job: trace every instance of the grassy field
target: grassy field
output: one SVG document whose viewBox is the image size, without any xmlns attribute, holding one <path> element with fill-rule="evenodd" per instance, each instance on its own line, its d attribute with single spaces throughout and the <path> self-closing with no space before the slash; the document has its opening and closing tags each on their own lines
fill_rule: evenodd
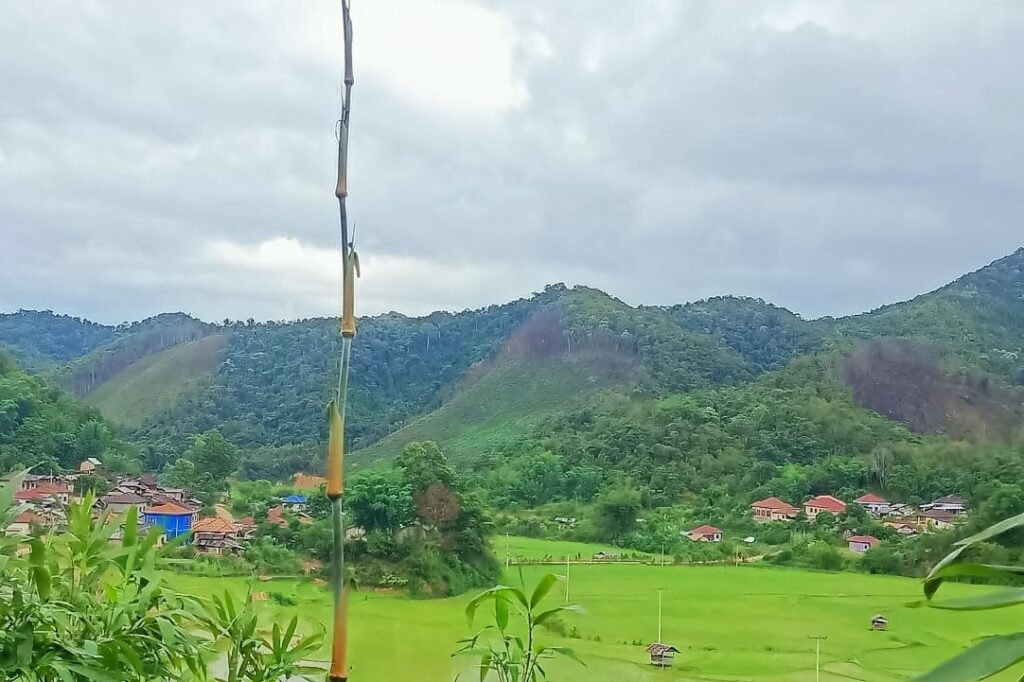
<svg viewBox="0 0 1024 682">
<path fill-rule="evenodd" d="M 822 633 L 829 638 L 822 643 L 822 681 L 885 681 L 906 679 L 956 652 L 981 636 L 1018 629 L 1020 613 L 1012 609 L 961 614 L 906 606 L 920 597 L 920 583 L 912 579 L 844 573 L 832 574 L 752 566 L 728 567 L 685 567 L 641 565 L 575 565 L 571 568 L 570 597 L 587 611 L 565 619 L 582 633 L 582 639 L 563 639 L 545 632 L 546 642 L 572 646 L 589 665 L 586 669 L 570 663 L 551 666 L 555 682 L 680 682 L 686 680 L 772 680 L 778 682 L 803 682 L 814 678 L 814 643 L 808 637 Z M 444 600 L 418 601 L 395 595 L 368 592 L 355 594 L 351 606 L 351 659 L 353 680 L 412 680 L 447 682 L 468 669 L 466 661 L 449 657 L 457 639 L 470 633 L 462 612 L 470 595 Z M 200 596 L 227 589 L 243 596 L 247 589 L 284 593 L 296 601 L 296 606 L 264 605 L 267 622 L 300 613 L 312 625 L 328 622 L 330 603 L 327 588 L 296 581 L 253 582 L 235 578 L 205 578 L 174 575 L 173 584 Z M 674 670 L 653 670 L 646 662 L 645 645 L 657 638 L 657 588 L 663 588 L 663 639 L 682 650 Z M 564 542 L 543 553 L 542 541 L 513 538 L 514 545 L 521 553 L 564 554 Z M 870 617 L 881 612 L 891 620 L 889 632 L 872 632 L 867 628 Z M 557 567 L 527 566 L 522 569 L 528 584 L 545 572 L 561 572 Z M 987 588 L 951 584 L 947 597 Z M 553 604 L 564 599 L 561 586 L 548 598 Z M 995 680 L 1016 680 L 1019 676 L 1004 674 Z M 504 537 L 495 541 L 500 556 Z"/>
<path fill-rule="evenodd" d="M 573 561 L 578 559 L 587 560 L 599 552 L 618 554 L 631 554 L 640 557 L 648 557 L 645 553 L 626 550 L 609 545 L 559 540 L 547 540 L 524 537 L 513 537 L 497 536 L 492 539 L 492 544 L 496 556 L 503 562 L 507 552 L 513 561 L 520 560 L 539 560 L 544 559 L 563 560 L 567 555 Z"/>
<path fill-rule="evenodd" d="M 145 357 L 114 376 L 96 388 L 85 397 L 84 401 L 100 410 L 104 415 L 115 422 L 132 427 L 141 425 L 146 418 L 174 406 L 182 395 L 193 388 L 217 367 L 218 353 L 223 346 L 225 336 L 220 334 L 205 337 L 192 342 L 173 346 Z"/>
<path fill-rule="evenodd" d="M 542 418 L 580 402 L 597 390 L 626 380 L 622 367 L 582 358 L 539 359 L 500 363 L 441 407 L 373 445 L 353 453 L 349 458 L 348 466 L 355 468 L 380 459 L 397 456 L 409 442 L 434 440 L 438 442 L 449 459 L 455 460 L 496 446 L 528 431 Z"/>
</svg>

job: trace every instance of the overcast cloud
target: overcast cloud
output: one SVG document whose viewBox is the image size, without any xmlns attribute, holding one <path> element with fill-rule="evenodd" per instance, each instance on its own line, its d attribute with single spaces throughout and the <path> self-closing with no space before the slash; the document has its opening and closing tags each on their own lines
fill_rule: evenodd
<svg viewBox="0 0 1024 682">
<path fill-rule="evenodd" d="M 350 199 L 364 275 L 360 290 L 361 313 L 466 308 L 517 298 L 557 280 L 598 286 L 632 303 L 675 303 L 726 293 L 759 296 L 809 316 L 855 312 L 923 292 L 1024 244 L 1024 87 L 1024 3 L 922 0 L 859 2 L 733 0 L 352 0 L 356 37 Z M 111 323 L 179 309 L 207 318 L 277 319 L 332 314 L 338 301 L 334 126 L 340 95 L 340 10 L 335 0 L 0 1 L 0 309 L 49 308 Z"/>
</svg>

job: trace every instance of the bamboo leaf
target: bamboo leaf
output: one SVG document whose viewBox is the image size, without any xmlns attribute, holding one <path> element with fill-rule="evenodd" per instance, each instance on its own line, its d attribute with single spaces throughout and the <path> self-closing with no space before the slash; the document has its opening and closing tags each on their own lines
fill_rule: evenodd
<svg viewBox="0 0 1024 682">
<path fill-rule="evenodd" d="M 532 608 L 536 607 L 551 590 L 558 580 L 558 576 L 554 574 L 547 574 L 541 578 L 534 590 L 530 600 L 529 607 Z"/>
<path fill-rule="evenodd" d="M 1012 578 L 1019 575 L 1024 574 L 1024 567 L 1016 566 L 1007 566 L 971 563 L 946 565 L 932 570 L 925 582 L 925 594 L 929 599 L 934 595 L 943 579 L 951 577 L 966 576 L 971 576 L 998 579 Z"/>
<path fill-rule="evenodd" d="M 495 615 L 495 622 L 500 630 L 504 630 L 507 628 L 509 620 L 509 612 L 508 603 L 503 597 L 498 597 L 494 599 Z"/>
<path fill-rule="evenodd" d="M 960 555 L 965 551 L 966 547 L 959 547 L 948 554 L 934 566 L 929 575 L 925 578 L 924 591 L 926 598 L 931 599 L 943 581 L 943 578 L 938 576 L 938 573 L 957 560 Z"/>
<path fill-rule="evenodd" d="M 1003 670 L 1024 659 L 1024 633 L 1015 633 L 985 639 L 973 647 L 949 660 L 929 672 L 915 678 L 915 682 L 964 682 L 985 679 Z"/>
<path fill-rule="evenodd" d="M 946 600 L 939 602 L 932 601 L 929 605 L 933 608 L 952 610 L 983 610 L 1010 607 L 1024 603 L 1024 588 L 1010 588 L 988 592 L 978 596 Z"/>
</svg>

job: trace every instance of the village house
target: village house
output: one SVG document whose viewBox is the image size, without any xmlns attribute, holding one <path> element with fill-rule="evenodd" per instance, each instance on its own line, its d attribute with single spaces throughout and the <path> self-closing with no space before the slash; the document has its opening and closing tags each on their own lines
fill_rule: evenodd
<svg viewBox="0 0 1024 682">
<path fill-rule="evenodd" d="M 68 505 L 73 495 L 73 486 L 69 483 L 57 479 L 57 482 L 47 481 L 37 481 L 30 489 L 23 489 L 15 492 L 15 501 L 30 503 L 41 503 L 50 499 L 64 506 Z"/>
<path fill-rule="evenodd" d="M 846 511 L 846 503 L 839 499 L 830 495 L 819 495 L 807 500 L 804 504 L 804 510 L 805 514 L 809 520 L 814 520 L 821 512 L 827 512 L 838 515 Z"/>
<path fill-rule="evenodd" d="M 267 522 L 284 528 L 288 527 L 290 523 L 289 518 L 285 515 L 286 509 L 282 506 L 278 506 L 268 510 L 267 518 Z M 313 523 L 313 518 L 301 511 L 291 513 L 291 518 L 297 518 L 300 524 L 307 525 Z"/>
<path fill-rule="evenodd" d="M 918 515 L 917 520 L 919 528 L 924 529 L 945 530 L 952 529 L 959 519 L 959 515 L 951 511 L 931 508 L 927 510 L 921 511 Z"/>
<path fill-rule="evenodd" d="M 111 493 L 100 498 L 100 504 L 113 514 L 125 514 L 130 508 L 135 507 L 144 514 L 148 503 L 147 498 L 137 494 L 128 492 L 130 493 Z"/>
<path fill-rule="evenodd" d="M 965 514 L 967 510 L 965 502 L 959 497 L 955 495 L 948 495 L 939 498 L 928 504 L 921 505 L 921 511 L 930 511 L 932 510 L 949 512 L 956 515 Z"/>
<path fill-rule="evenodd" d="M 281 504 L 293 510 L 304 510 L 307 504 L 308 499 L 307 496 L 294 494 L 281 498 Z"/>
<path fill-rule="evenodd" d="M 19 513 L 15 518 L 11 524 L 7 526 L 6 533 L 10 535 L 17 535 L 25 537 L 30 536 L 33 525 L 43 527 L 47 526 L 47 519 L 41 514 L 35 511 L 30 510 Z"/>
<path fill-rule="evenodd" d="M 763 523 L 781 521 L 789 521 L 795 518 L 799 511 L 797 508 L 782 500 L 776 497 L 770 497 L 751 504 L 754 521 L 759 523 Z"/>
<path fill-rule="evenodd" d="M 102 466 L 102 462 L 98 458 L 91 457 L 82 461 L 79 466 L 78 471 L 81 474 L 93 474 Z"/>
<path fill-rule="evenodd" d="M 897 518 L 912 519 L 916 517 L 919 511 L 914 505 L 903 503 L 892 503 L 890 506 L 890 510 L 888 516 L 891 518 Z"/>
<path fill-rule="evenodd" d="M 722 531 L 716 527 L 705 524 L 686 532 L 686 536 L 692 541 L 707 542 L 721 542 L 723 535 Z"/>
<path fill-rule="evenodd" d="M 251 516 L 247 516 L 234 522 L 234 526 L 236 530 L 237 535 L 240 540 L 247 540 L 254 536 L 257 530 L 257 525 Z"/>
<path fill-rule="evenodd" d="M 151 506 L 144 514 L 145 523 L 162 528 L 168 540 L 172 540 L 191 531 L 197 515 L 196 511 L 187 507 L 171 502 Z"/>
<path fill-rule="evenodd" d="M 862 554 L 878 546 L 881 542 L 876 538 L 869 535 L 851 535 L 847 540 L 849 550 L 858 553 Z"/>
<path fill-rule="evenodd" d="M 216 516 L 202 519 L 195 523 L 192 528 L 192 543 L 198 552 L 215 555 L 228 554 L 237 554 L 241 552 L 242 548 L 238 541 L 238 531 L 235 525 Z"/>
<path fill-rule="evenodd" d="M 896 520 L 894 521 L 887 521 L 882 525 L 884 525 L 895 530 L 898 535 L 905 537 L 912 537 L 918 534 L 919 528 L 917 524 L 911 521 L 903 520 Z"/>
<path fill-rule="evenodd" d="M 877 517 L 888 514 L 891 510 L 891 503 L 886 499 L 871 493 L 867 493 L 853 501 L 862 507 L 872 515 Z"/>
<path fill-rule="evenodd" d="M 560 516 L 554 518 L 555 523 L 563 527 L 575 527 L 577 523 L 577 519 L 574 517 L 564 517 Z"/>
</svg>

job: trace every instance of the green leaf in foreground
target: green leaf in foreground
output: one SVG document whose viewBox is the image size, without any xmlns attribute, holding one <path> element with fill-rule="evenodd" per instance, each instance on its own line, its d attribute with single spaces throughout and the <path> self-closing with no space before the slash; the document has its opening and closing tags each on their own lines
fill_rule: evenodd
<svg viewBox="0 0 1024 682">
<path fill-rule="evenodd" d="M 1024 632 L 988 638 L 929 672 L 915 678 L 915 682 L 960 682 L 985 679 L 1021 661 L 1024 657 Z"/>
</svg>

